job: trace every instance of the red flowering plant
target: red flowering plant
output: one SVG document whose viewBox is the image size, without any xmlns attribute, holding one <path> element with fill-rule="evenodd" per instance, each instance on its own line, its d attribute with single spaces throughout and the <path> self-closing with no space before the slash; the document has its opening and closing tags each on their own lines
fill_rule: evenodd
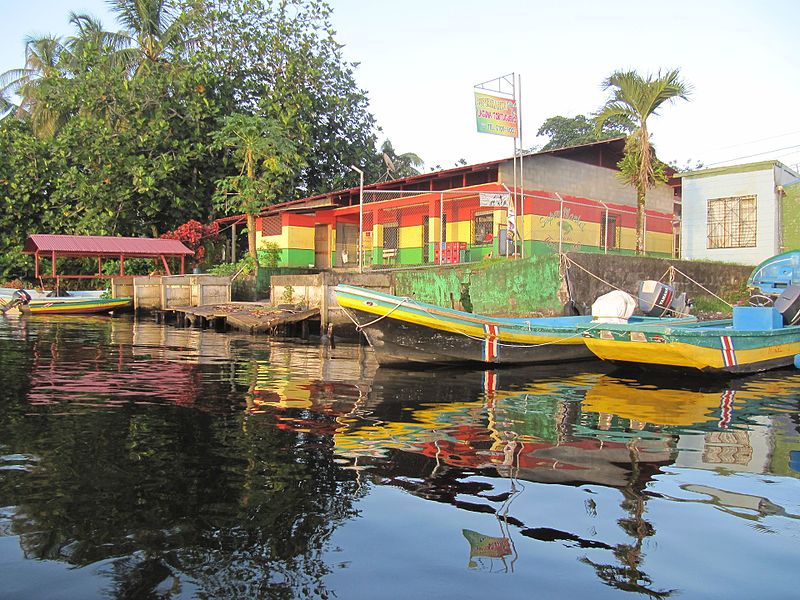
<svg viewBox="0 0 800 600">
<path fill-rule="evenodd" d="M 205 243 L 216 237 L 219 232 L 219 225 L 215 222 L 205 225 L 195 220 L 190 220 L 185 223 L 174 230 L 164 233 L 160 238 L 175 239 L 180 241 L 194 252 L 193 263 L 196 267 L 200 264 L 205 256 Z"/>
</svg>

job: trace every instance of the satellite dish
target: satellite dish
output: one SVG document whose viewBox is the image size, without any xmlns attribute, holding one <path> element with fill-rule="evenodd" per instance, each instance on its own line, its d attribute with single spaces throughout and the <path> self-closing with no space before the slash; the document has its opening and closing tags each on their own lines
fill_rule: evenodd
<svg viewBox="0 0 800 600">
<path fill-rule="evenodd" d="M 383 155 L 383 159 L 385 164 L 387 168 L 387 172 L 391 173 L 391 172 L 395 171 L 395 166 L 392 160 L 388 154 L 384 152 Z"/>
</svg>

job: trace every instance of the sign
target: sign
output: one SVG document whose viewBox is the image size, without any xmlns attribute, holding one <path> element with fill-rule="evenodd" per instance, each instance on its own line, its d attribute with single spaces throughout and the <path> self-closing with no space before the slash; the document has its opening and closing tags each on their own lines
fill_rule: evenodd
<svg viewBox="0 0 800 600">
<path fill-rule="evenodd" d="M 517 138 L 518 134 L 517 111 L 516 100 L 475 92 L 476 120 L 478 132 Z"/>
<path fill-rule="evenodd" d="M 506 193 L 501 193 L 479 192 L 479 207 L 500 207 L 504 208 L 508 206 L 510 194 Z"/>
<path fill-rule="evenodd" d="M 507 227 L 509 240 L 512 240 L 516 238 L 516 208 L 513 201 L 508 203 L 507 220 Z"/>
</svg>

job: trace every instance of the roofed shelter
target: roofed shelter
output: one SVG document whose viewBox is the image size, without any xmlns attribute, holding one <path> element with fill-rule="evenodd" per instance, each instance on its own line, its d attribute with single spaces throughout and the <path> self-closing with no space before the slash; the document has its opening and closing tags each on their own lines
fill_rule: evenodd
<svg viewBox="0 0 800 600">
<path fill-rule="evenodd" d="M 185 257 L 195 253 L 178 240 L 171 239 L 104 236 L 90 236 L 43 234 L 30 235 L 24 244 L 23 253 L 35 255 L 35 278 L 76 279 L 106 278 L 102 271 L 102 259 L 120 260 L 120 276 L 124 276 L 124 262 L 126 258 L 138 258 L 153 259 L 158 267 L 159 259 L 167 274 L 171 275 L 167 258 L 180 258 L 180 275 L 185 273 Z M 94 258 L 97 257 L 98 273 L 93 275 L 61 275 L 56 272 L 56 258 Z M 51 269 L 49 274 L 41 274 L 39 264 L 40 258 L 51 259 Z"/>
</svg>

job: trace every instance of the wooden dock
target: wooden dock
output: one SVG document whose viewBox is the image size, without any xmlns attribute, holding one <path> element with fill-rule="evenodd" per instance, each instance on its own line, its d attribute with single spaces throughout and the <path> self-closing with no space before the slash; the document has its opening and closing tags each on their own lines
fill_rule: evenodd
<svg viewBox="0 0 800 600">
<path fill-rule="evenodd" d="M 309 321 L 320 321 L 320 308 L 308 308 L 296 305 L 280 305 L 276 306 L 266 302 L 230 302 L 209 305 L 176 307 L 156 312 L 156 320 L 160 322 L 175 321 L 178 326 L 188 327 L 211 328 L 221 331 L 231 328 L 251 333 L 265 333 L 272 334 L 298 324 L 301 328 L 300 337 L 307 337 Z"/>
</svg>

